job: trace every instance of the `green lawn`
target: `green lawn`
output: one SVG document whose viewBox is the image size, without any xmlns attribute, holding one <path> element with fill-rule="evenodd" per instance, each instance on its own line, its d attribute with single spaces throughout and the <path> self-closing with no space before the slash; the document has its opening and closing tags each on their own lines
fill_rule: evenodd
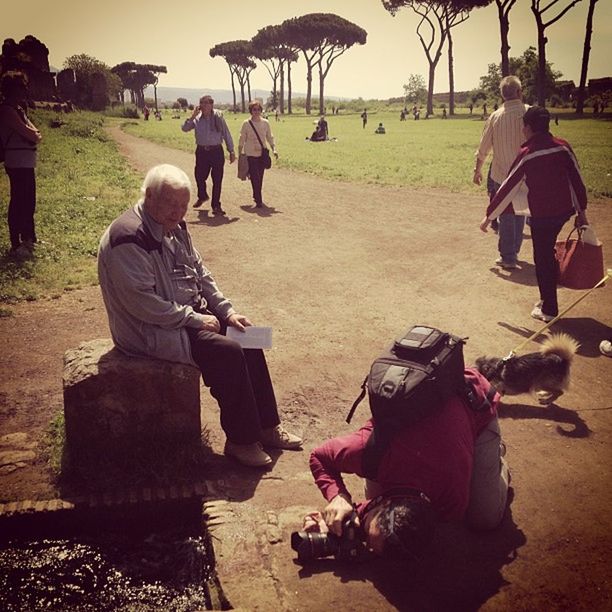
<svg viewBox="0 0 612 612">
<path fill-rule="evenodd" d="M 328 117 L 330 136 L 338 140 L 322 143 L 312 143 L 304 139 L 312 133 L 318 116 L 286 115 L 277 123 L 271 115 L 270 119 L 280 155 L 279 166 L 341 180 L 426 188 L 437 187 L 460 192 L 475 192 L 479 189 L 471 183 L 474 155 L 484 124 L 480 117 L 463 114 L 456 118 L 444 120 L 438 117 L 426 120 L 399 122 L 399 113 L 370 113 L 367 128 L 362 130 L 359 114 L 332 116 Z M 589 191 L 594 195 L 612 196 L 612 122 L 598 119 L 574 119 L 572 114 L 560 114 L 559 126 L 552 125 L 552 133 L 568 140 L 576 151 Z M 173 112 L 167 111 L 162 121 L 131 121 L 125 124 L 126 131 L 162 144 L 188 151 L 194 148 L 193 133 L 182 133 L 180 126 L 186 114 L 181 114 L 181 119 L 172 119 Z M 237 139 L 245 115 L 225 113 L 233 137 Z M 384 135 L 373 134 L 378 122 L 383 122 L 388 132 Z"/>
<path fill-rule="evenodd" d="M 41 241 L 37 246 L 35 256 L 28 260 L 16 261 L 5 254 L 10 246 L 6 221 L 8 202 L 8 179 L 4 172 L 0 171 L 0 215 L 3 221 L 0 225 L 0 302 L 9 303 L 24 299 L 34 299 L 42 295 L 59 295 L 61 292 L 97 282 L 96 255 L 100 235 L 106 225 L 121 211 L 133 203 L 138 181 L 103 130 L 104 118 L 98 114 L 82 112 L 59 117 L 65 124 L 55 127 L 57 115 L 49 111 L 35 111 L 31 117 L 42 132 L 43 140 L 40 147 L 37 174 L 37 232 Z M 10 311 L 0 309 L 0 314 L 6 314 Z"/>
</svg>

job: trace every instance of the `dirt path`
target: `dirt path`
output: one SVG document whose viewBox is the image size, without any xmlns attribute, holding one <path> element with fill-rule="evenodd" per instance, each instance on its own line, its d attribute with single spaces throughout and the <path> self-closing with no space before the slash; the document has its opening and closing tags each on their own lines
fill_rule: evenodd
<svg viewBox="0 0 612 612">
<path fill-rule="evenodd" d="M 262 477 L 217 459 L 220 500 L 210 508 L 219 518 L 217 551 L 222 580 L 233 605 L 262 610 L 452 610 L 577 610 L 608 610 L 612 605 L 609 553 L 612 545 L 610 468 L 612 429 L 610 390 L 612 360 L 600 356 L 596 345 L 611 334 L 610 286 L 599 290 L 574 308 L 556 327 L 570 332 L 583 344 L 573 371 L 573 388 L 550 408 L 541 408 L 527 396 L 505 403 L 501 416 L 516 497 L 502 530 L 480 537 L 454 525 L 442 528 L 429 558 L 411 581 L 387 568 L 340 568 L 324 563 L 311 572 L 295 566 L 287 538 L 305 511 L 323 505 L 307 468 L 308 451 L 330 435 L 349 430 L 343 420 L 373 357 L 395 336 L 413 323 L 427 323 L 470 338 L 465 350 L 468 363 L 481 354 L 505 354 L 539 327 L 528 315 L 537 294 L 529 239 L 525 241 L 521 272 L 500 272 L 492 265 L 496 255 L 495 237 L 477 231 L 485 198 L 443 192 L 336 183 L 275 168 L 266 174 L 263 196 L 271 208 L 257 213 L 250 205 L 250 186 L 235 179 L 236 166 L 227 166 L 222 199 L 228 218 L 211 217 L 206 211 L 189 210 L 187 220 L 196 244 L 226 295 L 256 323 L 273 326 L 275 347 L 267 353 L 284 421 L 306 439 L 305 452 L 280 454 L 273 470 Z M 2 385 L 0 389 L 0 435 L 26 432 L 27 438 L 8 438 L 2 448 L 21 453 L 2 467 L 0 501 L 57 495 L 39 449 L 48 421 L 62 406 L 61 373 L 63 352 L 84 340 L 110 335 L 97 286 L 57 298 L 18 305 L 12 318 L 0 319 Z M 157 162 L 171 162 L 192 174 L 193 157 L 112 130 L 121 150 L 141 173 Z M 590 217 L 605 244 L 612 244 L 612 213 L 609 200 L 592 203 Z M 210 427 L 215 453 L 223 452 L 217 410 L 204 391 L 203 419 Z M 579 294 L 561 288 L 560 303 L 567 306 Z M 366 418 L 365 405 L 355 418 Z"/>
</svg>

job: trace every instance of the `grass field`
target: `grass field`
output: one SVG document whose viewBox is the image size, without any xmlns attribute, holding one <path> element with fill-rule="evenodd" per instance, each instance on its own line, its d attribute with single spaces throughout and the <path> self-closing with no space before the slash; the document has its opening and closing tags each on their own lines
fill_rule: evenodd
<svg viewBox="0 0 612 612">
<path fill-rule="evenodd" d="M 95 261 L 98 243 L 102 230 L 121 210 L 125 210 L 133 201 L 138 181 L 103 130 L 104 118 L 98 114 L 81 112 L 60 117 L 65 123 L 54 128 L 56 115 L 48 111 L 32 112 L 32 119 L 42 132 L 43 140 L 40 147 L 37 174 L 37 231 L 42 240 L 37 246 L 35 257 L 19 262 L 6 255 L 9 246 L 8 229 L 5 221 L 8 207 L 8 180 L 4 171 L 0 172 L 0 302 L 7 303 L 25 299 L 34 299 L 42 295 L 58 295 L 64 290 L 68 290 L 97 282 Z M 4 314 L 10 311 L 0 310 Z"/>
<path fill-rule="evenodd" d="M 370 113 L 367 128 L 363 129 L 358 114 L 328 117 L 330 137 L 338 140 L 321 143 L 312 143 L 304 139 L 312 133 L 318 117 L 301 115 L 285 116 L 279 123 L 270 118 L 280 156 L 279 165 L 285 168 L 307 172 L 334 179 L 393 185 L 404 185 L 419 189 L 436 187 L 458 192 L 475 192 L 479 189 L 471 183 L 474 155 L 484 124 L 480 117 L 463 115 L 453 119 L 443 120 L 438 117 L 426 120 L 399 122 L 399 113 Z M 553 125 L 553 133 L 568 140 L 576 151 L 588 188 L 593 196 L 612 195 L 612 121 L 591 118 L 576 120 L 569 114 L 561 114 L 558 126 Z M 172 119 L 172 112 L 167 111 L 162 121 L 130 121 L 125 124 L 126 131 L 165 145 L 188 151 L 194 148 L 193 133 L 183 133 L 180 127 L 186 115 L 181 113 L 181 119 Z M 237 141 L 241 125 L 246 115 L 225 113 L 226 119 L 233 137 Z M 383 122 L 388 132 L 384 135 L 375 135 L 374 131 L 379 122 Z"/>
<path fill-rule="evenodd" d="M 56 114 L 46 111 L 33 112 L 33 119 L 43 133 L 37 172 L 37 226 L 42 240 L 33 259 L 18 261 L 6 256 L 9 245 L 7 223 L 0 223 L 0 303 L 9 304 L 20 300 L 59 295 L 63 292 L 97 282 L 95 259 L 99 238 L 104 228 L 118 213 L 131 205 L 140 180 L 129 168 L 103 130 L 105 119 L 102 115 L 83 112 L 62 116 L 60 125 L 56 125 Z M 417 189 L 437 187 L 457 192 L 476 192 L 478 188 L 471 184 L 473 157 L 483 126 L 482 120 L 466 116 L 446 121 L 439 119 L 400 122 L 398 113 L 371 113 L 367 129 L 363 130 L 358 114 L 329 117 L 330 136 L 338 140 L 315 144 L 304 139 L 312 133 L 317 116 L 294 115 L 272 123 L 280 155 L 279 164 L 283 167 L 340 180 L 411 186 Z M 553 133 L 568 139 L 575 148 L 591 194 L 612 196 L 612 122 L 590 119 L 576 120 L 563 117 Z M 188 151 L 194 150 L 193 134 L 180 131 L 181 120 L 173 118 L 169 110 L 162 121 L 127 120 L 124 127 L 129 132 L 169 146 Z M 0 172 L 0 216 L 5 220 L 8 204 L 8 181 L 4 172 Z M 245 115 L 226 114 L 227 121 L 236 140 Z M 381 120 L 386 125 L 387 135 L 374 135 L 374 129 Z M 0 316 L 10 314 L 10 309 L 0 307 Z"/>
</svg>

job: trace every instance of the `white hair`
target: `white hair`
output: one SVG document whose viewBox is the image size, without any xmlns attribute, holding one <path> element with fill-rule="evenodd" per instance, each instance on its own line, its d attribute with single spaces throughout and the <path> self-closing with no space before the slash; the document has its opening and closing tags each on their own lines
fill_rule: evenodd
<svg viewBox="0 0 612 612">
<path fill-rule="evenodd" d="M 155 199 L 159 197 L 164 186 L 167 185 L 176 190 L 185 189 L 191 190 L 191 183 L 189 178 L 185 172 L 176 166 L 169 164 L 161 164 L 151 168 L 146 175 L 141 188 L 142 195 L 144 199 L 148 190 L 151 197 Z"/>
<path fill-rule="evenodd" d="M 519 93 L 522 87 L 521 82 L 519 78 L 513 75 L 509 75 L 501 79 L 500 84 L 500 92 L 504 100 L 513 99 L 518 98 Z"/>
</svg>

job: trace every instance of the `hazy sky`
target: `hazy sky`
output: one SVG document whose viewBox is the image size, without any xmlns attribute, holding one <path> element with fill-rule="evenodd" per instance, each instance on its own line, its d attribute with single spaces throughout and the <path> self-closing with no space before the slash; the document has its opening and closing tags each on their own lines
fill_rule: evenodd
<svg viewBox="0 0 612 612">
<path fill-rule="evenodd" d="M 427 61 L 415 31 L 418 19 L 411 9 L 403 8 L 394 18 L 384 9 L 380 0 L 242 0 L 199 2 L 195 0 L 144 0 L 140 2 L 111 0 L 92 3 L 81 0 L 30 0 L 26 3 L 0 0 L 0 38 L 22 39 L 26 34 L 33 34 L 49 47 L 51 65 L 61 68 L 66 57 L 83 52 L 112 66 L 123 61 L 166 65 L 169 74 L 160 76 L 159 86 L 230 89 L 229 71 L 224 60 L 209 58 L 209 49 L 219 42 L 251 38 L 262 26 L 278 24 L 288 18 L 312 12 L 332 12 L 356 23 L 368 32 L 366 45 L 351 48 L 335 62 L 326 81 L 326 94 L 349 97 L 382 98 L 401 96 L 410 73 L 421 74 L 427 80 Z M 500 62 L 497 9 L 494 3 L 483 9 L 474 10 L 468 20 L 454 29 L 455 87 L 456 91 L 476 88 L 489 63 Z M 568 79 L 579 82 L 588 0 L 583 0 L 548 30 L 547 59 Z M 590 79 L 612 75 L 612 0 L 600 0 L 596 6 L 589 72 Z M 529 0 L 518 0 L 510 15 L 510 35 L 511 55 L 520 55 L 530 45 L 536 46 L 536 28 Z M 251 75 L 252 88 L 270 90 L 272 81 L 264 67 L 259 66 Z M 448 91 L 448 76 L 445 52 L 436 71 L 436 92 Z M 304 59 L 292 69 L 294 91 L 305 92 Z M 560 6 L 566 6 L 569 0 L 560 0 Z"/>
</svg>

